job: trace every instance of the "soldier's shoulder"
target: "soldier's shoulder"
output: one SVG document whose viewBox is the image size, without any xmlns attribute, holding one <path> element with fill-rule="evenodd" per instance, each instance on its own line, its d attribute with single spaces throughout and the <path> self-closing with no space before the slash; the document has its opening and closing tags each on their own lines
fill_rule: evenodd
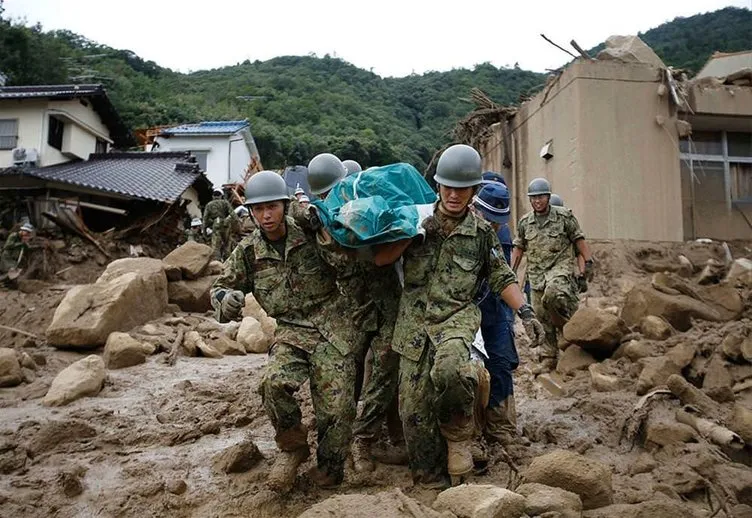
<svg viewBox="0 0 752 518">
<path fill-rule="evenodd" d="M 535 220 L 534 219 L 535 216 L 533 211 L 530 211 L 522 216 L 519 221 L 519 225 L 528 224 Z"/>
<path fill-rule="evenodd" d="M 577 219 L 570 208 L 559 206 L 551 206 L 551 210 L 555 212 L 558 215 L 566 219 Z"/>
<path fill-rule="evenodd" d="M 477 223 L 477 228 L 479 232 L 484 233 L 494 233 L 493 228 L 489 222 L 482 217 L 474 213 L 472 213 Z"/>
<path fill-rule="evenodd" d="M 244 249 L 255 246 L 261 238 L 260 229 L 255 229 L 252 233 L 245 237 L 239 242 L 238 246 Z"/>
</svg>

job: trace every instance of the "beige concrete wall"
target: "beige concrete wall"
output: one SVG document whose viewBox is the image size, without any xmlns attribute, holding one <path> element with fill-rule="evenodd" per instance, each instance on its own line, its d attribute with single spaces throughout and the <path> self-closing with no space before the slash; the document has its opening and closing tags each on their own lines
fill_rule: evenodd
<svg viewBox="0 0 752 518">
<path fill-rule="evenodd" d="M 10 100 L 0 102 L 0 118 L 5 119 L 18 119 L 18 140 L 17 147 L 22 147 L 30 149 L 36 149 L 41 152 L 41 145 L 47 141 L 40 138 L 43 122 L 43 118 L 42 113 L 46 105 L 46 101 L 11 101 Z M 12 164 L 12 150 L 2 150 L 0 153 L 0 167 L 10 167 Z"/>
<path fill-rule="evenodd" d="M 688 96 L 690 105 L 694 114 L 729 115 L 739 117 L 752 117 L 752 88 L 740 86 L 703 86 L 699 84 L 695 84 L 689 89 Z"/>
</svg>

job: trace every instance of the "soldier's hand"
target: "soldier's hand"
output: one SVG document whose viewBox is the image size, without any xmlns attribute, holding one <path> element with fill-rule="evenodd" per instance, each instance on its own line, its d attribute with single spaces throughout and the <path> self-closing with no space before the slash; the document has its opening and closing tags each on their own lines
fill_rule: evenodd
<svg viewBox="0 0 752 518">
<path fill-rule="evenodd" d="M 226 292 L 221 301 L 221 305 L 220 309 L 223 319 L 232 320 L 240 316 L 243 307 L 245 302 L 245 295 L 240 290 L 231 290 L 233 291 Z"/>
<path fill-rule="evenodd" d="M 531 342 L 531 347 L 535 348 L 543 344 L 545 337 L 545 332 L 542 324 L 538 321 L 532 308 L 529 304 L 525 304 L 517 311 L 522 321 L 525 331 Z"/>
<path fill-rule="evenodd" d="M 576 277 L 576 279 L 577 284 L 579 293 L 586 293 L 588 289 L 588 282 L 584 275 L 580 275 Z"/>
<path fill-rule="evenodd" d="M 585 265 L 583 274 L 585 278 L 588 282 L 592 282 L 592 281 L 594 277 L 594 263 L 593 259 L 588 259 L 590 260 L 585 261 Z"/>
</svg>

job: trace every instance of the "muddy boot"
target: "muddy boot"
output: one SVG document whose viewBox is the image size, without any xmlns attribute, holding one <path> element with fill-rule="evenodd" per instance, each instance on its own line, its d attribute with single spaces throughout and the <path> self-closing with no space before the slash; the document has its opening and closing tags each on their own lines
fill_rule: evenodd
<svg viewBox="0 0 752 518">
<path fill-rule="evenodd" d="M 374 471 L 375 467 L 371 453 L 371 442 L 366 439 L 360 438 L 356 438 L 352 446 L 352 450 L 353 466 L 356 473 L 365 473 Z"/>
<path fill-rule="evenodd" d="M 313 483 L 320 488 L 327 489 L 338 487 L 342 481 L 342 477 L 337 477 L 324 472 L 316 467 L 314 467 L 309 470 L 308 475 Z"/>
<path fill-rule="evenodd" d="M 472 452 L 472 441 L 470 439 L 458 442 L 447 440 L 448 456 L 447 465 L 449 474 L 452 480 L 452 485 L 458 485 L 464 482 L 466 478 L 472 471 L 474 466 Z"/>
<path fill-rule="evenodd" d="M 532 372 L 535 375 L 539 375 L 549 373 L 556 369 L 557 362 L 556 358 L 550 357 L 543 357 L 536 366 L 533 367 Z"/>
<path fill-rule="evenodd" d="M 379 443 L 373 450 L 373 459 L 383 464 L 394 465 L 407 465 L 408 459 L 406 444 L 403 441 L 395 444 Z"/>
<path fill-rule="evenodd" d="M 487 416 L 485 434 L 489 441 L 496 442 L 506 447 L 517 441 L 516 418 L 516 413 L 514 395 L 510 395 L 498 406 L 492 408 L 488 408 L 486 414 Z"/>
<path fill-rule="evenodd" d="M 281 451 L 277 456 L 267 479 L 267 484 L 270 489 L 274 491 L 284 492 L 290 489 L 294 483 L 299 465 L 309 457 L 310 453 L 308 446 L 304 446 L 292 451 Z"/>
</svg>

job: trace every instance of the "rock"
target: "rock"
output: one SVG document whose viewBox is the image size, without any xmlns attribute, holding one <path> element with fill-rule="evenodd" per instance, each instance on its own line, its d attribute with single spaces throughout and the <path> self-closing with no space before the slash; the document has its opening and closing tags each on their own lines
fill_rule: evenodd
<svg viewBox="0 0 752 518">
<path fill-rule="evenodd" d="M 223 356 L 217 349 L 205 343 L 204 341 L 197 331 L 190 331 L 185 334 L 183 345 L 184 349 L 191 353 L 190 356 L 195 355 L 200 352 L 202 356 L 212 358 L 219 358 Z"/>
<path fill-rule="evenodd" d="M 613 493 L 610 467 L 606 465 L 573 452 L 564 450 L 556 450 L 552 452 L 535 458 L 522 477 L 526 483 L 537 483 L 567 490 L 580 496 L 584 509 L 592 509 L 608 505 L 613 502 Z"/>
<path fill-rule="evenodd" d="M 535 483 L 523 484 L 516 489 L 517 493 L 525 497 L 526 501 L 525 510 L 525 514 L 532 516 L 542 515 L 545 513 L 549 513 L 558 518 L 579 518 L 582 514 L 582 501 L 578 495 L 560 488 L 552 487 Z"/>
<path fill-rule="evenodd" d="M 25 352 L 21 352 L 19 356 L 20 358 L 20 363 L 22 367 L 32 370 L 36 371 L 38 368 L 38 366 L 31 356 Z"/>
<path fill-rule="evenodd" d="M 58 406 L 65 405 L 81 397 L 97 395 L 101 390 L 105 379 L 105 367 L 104 362 L 99 356 L 90 355 L 70 365 L 58 374 L 53 381 L 50 388 L 42 402 L 46 406 Z"/>
<path fill-rule="evenodd" d="M 671 348 L 665 355 L 674 362 L 681 369 L 683 369 L 691 363 L 697 353 L 697 344 L 692 342 L 683 342 Z"/>
<path fill-rule="evenodd" d="M 752 445 L 752 410 L 737 402 L 734 406 L 729 428 L 738 434 L 748 445 Z"/>
<path fill-rule="evenodd" d="M 634 362 L 639 361 L 640 359 L 652 356 L 654 351 L 652 345 L 644 341 L 638 340 L 633 340 L 624 344 L 623 355 Z"/>
<path fill-rule="evenodd" d="M 640 322 L 640 331 L 644 337 L 650 340 L 664 340 L 670 337 L 674 331 L 670 324 L 662 318 L 654 315 L 646 315 Z"/>
<path fill-rule="evenodd" d="M 646 473 L 650 473 L 658 467 L 658 464 L 650 453 L 642 452 L 637 458 L 634 462 L 630 464 L 629 469 L 629 475 L 633 476 L 639 474 Z"/>
<path fill-rule="evenodd" d="M 119 369 L 137 365 L 146 362 L 147 352 L 143 344 L 133 338 L 127 333 L 116 332 L 109 335 L 104 350 L 103 359 L 107 369 Z"/>
<path fill-rule="evenodd" d="M 608 38 L 605 43 L 605 48 L 597 54 L 597 60 L 604 60 L 615 61 L 625 63 L 639 63 L 653 66 L 658 69 L 664 69 L 665 65 L 657 54 L 637 36 L 623 36 L 613 35 Z"/>
<path fill-rule="evenodd" d="M 0 474 L 9 474 L 13 472 L 24 468 L 29 457 L 26 449 L 22 446 L 14 443 L 2 442 L 0 445 Z"/>
<path fill-rule="evenodd" d="M 637 326 L 645 316 L 652 315 L 661 317 L 665 320 L 674 328 L 683 332 L 691 328 L 691 319 L 695 318 L 713 321 L 723 321 L 719 312 L 707 304 L 683 294 L 672 295 L 656 290 L 649 284 L 641 284 L 634 287 L 627 295 L 620 315 L 628 327 Z"/>
<path fill-rule="evenodd" d="M 715 354 L 707 364 L 703 381 L 702 388 L 709 396 L 730 393 L 733 400 L 733 393 L 732 389 L 734 382 L 730 372 L 727 367 L 727 363 L 720 354 Z M 727 401 L 730 399 L 722 398 Z M 715 396 L 716 402 L 718 399 Z"/>
<path fill-rule="evenodd" d="M 162 261 L 167 265 L 174 266 L 180 268 L 183 278 L 191 280 L 196 279 L 203 275 L 212 258 L 213 252 L 211 247 L 193 241 L 189 241 L 169 253 Z"/>
<path fill-rule="evenodd" d="M 181 312 L 181 308 L 176 304 L 170 303 L 168 303 L 165 309 L 164 313 L 171 314 L 175 314 Z"/>
<path fill-rule="evenodd" d="M 720 282 L 726 272 L 726 267 L 724 263 L 714 259 L 709 259 L 702 271 L 697 281 L 701 285 L 715 284 Z"/>
<path fill-rule="evenodd" d="M 719 320 L 726 321 L 737 319 L 741 315 L 744 310 L 744 303 L 737 289 L 727 283 L 723 283 L 718 285 L 702 286 L 697 290 L 702 299 L 708 306 L 713 308 L 720 316 Z"/>
<path fill-rule="evenodd" d="M 8 348 L 0 348 L 0 387 L 7 387 L 19 385 L 23 380 L 22 370 L 15 350 Z"/>
<path fill-rule="evenodd" d="M 752 287 L 752 260 L 745 258 L 740 258 L 733 261 L 725 280 L 729 285 L 741 288 L 747 288 Z"/>
<path fill-rule="evenodd" d="M 536 378 L 543 388 L 547 390 L 553 397 L 558 398 L 563 397 L 566 393 L 561 377 L 557 373 L 554 372 L 542 374 Z"/>
<path fill-rule="evenodd" d="M 182 273 L 181 269 L 177 266 L 165 264 L 165 272 L 168 282 L 174 282 L 182 280 Z"/>
<path fill-rule="evenodd" d="M 748 336 L 740 345 L 740 353 L 742 358 L 748 362 L 752 364 L 752 336 Z"/>
<path fill-rule="evenodd" d="M 572 345 L 561 353 L 557 364 L 556 371 L 563 375 L 573 374 L 579 370 L 584 370 L 597 361 L 592 356 L 577 345 Z"/>
<path fill-rule="evenodd" d="M 226 449 L 215 457 L 213 463 L 217 471 L 228 473 L 240 473 L 248 471 L 254 467 L 263 457 L 255 443 L 250 439 L 245 439 L 240 443 Z"/>
<path fill-rule="evenodd" d="M 261 307 L 252 294 L 247 294 L 243 311 L 243 317 L 253 317 L 260 322 L 265 335 L 272 338 L 276 329 L 276 320 L 268 316 L 265 310 Z"/>
<path fill-rule="evenodd" d="M 94 284 L 77 286 L 69 290 L 55 311 L 52 322 L 46 332 L 47 341 L 54 346 L 88 349 L 103 345 L 111 333 L 117 331 L 126 331 L 160 317 L 167 306 L 167 281 L 161 261 L 147 258 L 127 258 L 113 261 Z"/>
<path fill-rule="evenodd" d="M 593 308 L 583 307 L 576 311 L 563 328 L 563 335 L 568 342 L 575 343 L 594 356 L 601 358 L 609 357 L 620 344 L 621 338 L 629 331 L 621 318 L 603 310 Z"/>
<path fill-rule="evenodd" d="M 222 355 L 245 355 L 246 351 L 245 347 L 236 341 L 233 340 L 223 334 L 221 334 L 210 340 L 208 344 L 218 351 Z"/>
<path fill-rule="evenodd" d="M 273 341 L 273 336 L 271 337 L 264 333 L 261 323 L 253 317 L 244 317 L 238 330 L 236 339 L 240 344 L 244 346 L 246 351 L 250 353 L 267 353 Z"/>
<path fill-rule="evenodd" d="M 182 311 L 202 313 L 211 310 L 210 294 L 210 290 L 217 276 L 208 276 L 193 280 L 184 280 L 168 283 L 168 299 L 170 303 L 177 304 Z"/>
<path fill-rule="evenodd" d="M 654 416 L 652 413 L 647 422 L 646 427 L 645 440 L 646 444 L 652 444 L 660 446 L 666 446 L 689 442 L 696 442 L 697 438 L 697 434 L 693 428 L 687 425 L 678 422 L 671 417 Z"/>
<path fill-rule="evenodd" d="M 679 267 L 676 271 L 677 274 L 683 277 L 687 278 L 692 276 L 694 272 L 694 266 L 690 259 L 683 255 L 678 256 Z"/>
<path fill-rule="evenodd" d="M 181 495 L 185 493 L 187 489 L 187 485 L 185 481 L 181 479 L 173 479 L 165 482 L 165 489 L 169 492 L 176 495 Z"/>
<path fill-rule="evenodd" d="M 64 471 L 57 474 L 56 481 L 67 498 L 72 498 L 79 495 L 84 492 L 84 487 L 80 477 L 75 473 L 67 471 Z"/>
<path fill-rule="evenodd" d="M 526 500 L 523 496 L 498 486 L 490 485 L 464 484 L 441 491 L 431 507 L 438 511 L 449 511 L 459 518 L 518 518 L 525 512 Z"/>
<path fill-rule="evenodd" d="M 224 267 L 223 263 L 220 261 L 214 260 L 209 263 L 206 273 L 208 275 L 220 275 L 223 273 Z"/>
<path fill-rule="evenodd" d="M 636 384 L 636 393 L 639 395 L 644 395 L 650 390 L 658 386 L 665 385 L 668 379 L 672 374 L 681 374 L 681 368 L 667 356 L 663 356 L 655 358 L 646 358 L 641 361 L 644 365 Z"/>
<path fill-rule="evenodd" d="M 334 495 L 321 502 L 315 504 L 302 513 L 298 518 L 373 518 L 377 517 L 392 518 L 457 518 L 447 513 L 440 513 L 403 494 L 400 490 L 395 488 L 390 491 L 384 491 L 373 495 L 365 494 L 356 494 Z"/>
<path fill-rule="evenodd" d="M 611 375 L 601 372 L 602 369 L 601 364 L 591 364 L 588 368 L 591 378 L 591 385 L 594 390 L 600 392 L 608 392 L 620 390 L 621 381 L 617 376 Z"/>
<path fill-rule="evenodd" d="M 615 517 L 624 518 L 693 518 L 698 516 L 690 507 L 680 501 L 661 498 L 662 499 L 650 500 L 636 504 L 616 504 L 583 513 L 583 518 L 611 518 Z"/>
</svg>

